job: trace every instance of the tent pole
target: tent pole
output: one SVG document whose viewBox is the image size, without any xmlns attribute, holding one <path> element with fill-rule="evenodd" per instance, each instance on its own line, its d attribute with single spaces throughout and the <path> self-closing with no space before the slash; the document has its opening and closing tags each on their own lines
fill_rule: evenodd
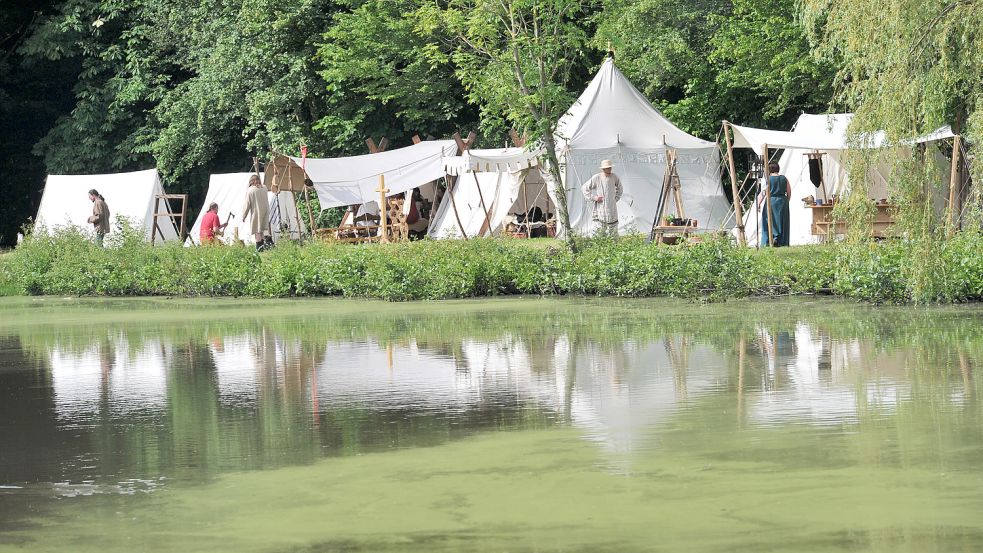
<svg viewBox="0 0 983 553">
<path fill-rule="evenodd" d="M 767 185 L 765 198 L 764 198 L 768 215 L 768 246 L 774 247 L 774 238 L 773 209 L 770 196 L 770 178 L 768 166 L 768 145 L 764 144 L 762 148 L 762 185 Z"/>
<path fill-rule="evenodd" d="M 957 134 L 953 138 L 953 149 L 950 173 L 949 196 L 949 215 L 948 236 L 952 236 L 958 227 L 958 211 L 956 207 L 958 192 L 959 179 L 958 177 L 960 172 L 959 168 L 961 144 L 961 136 Z"/>
<path fill-rule="evenodd" d="M 485 221 L 480 230 L 478 236 L 482 236 L 484 233 L 484 229 L 490 227 L 490 214 L 483 198 L 483 195 L 480 188 L 480 184 L 477 177 L 476 173 L 472 171 L 472 175 L 473 175 L 478 192 L 480 202 L 483 210 L 485 214 Z"/>
<path fill-rule="evenodd" d="M 388 237 L 386 232 L 388 209 L 386 198 L 388 191 L 385 186 L 385 179 L 384 175 L 379 175 L 379 187 L 377 190 L 380 195 L 380 208 L 379 239 L 380 243 L 388 243 Z"/>
<path fill-rule="evenodd" d="M 305 174 L 305 181 L 303 187 L 303 192 L 309 218 L 309 231 L 312 238 L 315 236 L 315 224 L 308 191 L 307 182 L 308 177 L 306 171 L 306 160 L 308 149 L 306 145 L 302 143 L 301 147 L 302 161 L 301 169 Z M 298 212 L 298 227 L 300 218 Z M 301 235 L 298 229 L 298 234 Z"/>
<path fill-rule="evenodd" d="M 454 212 L 455 218 L 464 240 L 468 240 L 467 235 L 459 216 L 459 213 L 456 207 L 456 201 L 454 195 L 453 184 L 455 184 L 456 178 L 452 178 L 445 174 L 445 180 L 446 188 L 445 195 L 450 195 L 452 208 Z"/>
<path fill-rule="evenodd" d="M 729 174 L 730 174 L 731 185 L 739 244 L 743 247 L 747 245 L 743 217 L 743 208 L 736 179 L 736 173 L 731 135 L 732 129 L 730 122 L 724 121 L 724 134 L 726 142 Z"/>
<path fill-rule="evenodd" d="M 526 229 L 527 239 L 531 239 L 531 228 L 529 218 L 529 211 L 527 194 L 527 190 L 524 178 L 523 180 L 522 187 L 525 215 Z"/>
</svg>

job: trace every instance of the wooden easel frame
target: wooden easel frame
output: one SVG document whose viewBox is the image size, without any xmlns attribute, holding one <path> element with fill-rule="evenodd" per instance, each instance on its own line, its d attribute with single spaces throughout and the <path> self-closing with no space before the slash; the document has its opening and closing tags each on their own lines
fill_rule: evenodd
<svg viewBox="0 0 983 553">
<path fill-rule="evenodd" d="M 686 219 L 681 190 L 681 183 L 678 173 L 678 161 L 676 149 L 666 149 L 666 170 L 664 176 L 662 189 L 656 213 L 651 230 L 649 240 L 660 244 L 665 242 L 665 235 L 669 233 L 676 234 L 682 234 L 685 238 L 696 228 L 688 224 L 683 226 L 669 226 L 660 224 L 664 217 L 670 201 L 675 202 L 680 219 Z"/>
<path fill-rule="evenodd" d="M 151 240 L 151 245 L 154 245 L 157 234 L 160 233 L 162 242 L 166 240 L 163 232 L 159 224 L 159 220 L 166 217 L 172 221 L 179 229 L 179 238 L 183 243 L 187 237 L 186 221 L 187 209 L 187 200 L 188 196 L 185 194 L 159 194 L 155 196 L 154 208 L 152 214 L 153 222 Z M 170 210 L 169 200 L 179 200 L 181 208 L 179 214 Z M 159 210 L 161 200 L 164 200 L 167 207 L 167 211 L 162 213 Z M 178 224 L 178 218 L 181 222 Z"/>
</svg>

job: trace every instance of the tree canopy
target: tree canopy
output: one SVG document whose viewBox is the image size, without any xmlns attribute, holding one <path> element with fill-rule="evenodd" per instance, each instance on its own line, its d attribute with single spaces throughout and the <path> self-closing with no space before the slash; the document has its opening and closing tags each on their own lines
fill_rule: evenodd
<svg viewBox="0 0 983 553">
<path fill-rule="evenodd" d="M 10 0 L 0 16 L 0 153 L 6 170 L 0 179 L 10 201 L 0 204 L 0 243 L 10 244 L 17 230 L 36 210 L 45 173 L 90 173 L 159 167 L 167 188 L 201 201 L 209 173 L 240 171 L 274 151 L 296 153 L 303 142 L 314 156 L 364 153 L 364 139 L 386 137 L 396 145 L 408 144 L 412 135 L 445 137 L 456 131 L 481 130 L 479 145 L 501 145 L 511 127 L 543 138 L 589 80 L 611 42 L 621 68 L 659 109 L 684 130 L 712 140 L 722 121 L 787 129 L 801 111 L 856 110 L 858 128 L 885 128 L 896 137 L 952 123 L 977 144 L 983 133 L 980 97 L 983 47 L 981 0 L 886 0 L 876 3 L 833 0 L 448 0 L 435 3 L 423 0 Z"/>
</svg>

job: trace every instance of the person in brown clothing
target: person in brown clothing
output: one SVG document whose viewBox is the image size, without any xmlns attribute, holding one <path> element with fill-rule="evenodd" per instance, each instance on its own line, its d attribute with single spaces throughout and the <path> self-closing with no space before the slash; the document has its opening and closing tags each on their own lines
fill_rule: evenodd
<svg viewBox="0 0 983 553">
<path fill-rule="evenodd" d="M 93 214 L 88 218 L 88 222 L 94 225 L 95 236 L 95 242 L 98 247 L 103 247 L 104 238 L 110 229 L 110 212 L 103 196 L 95 189 L 91 189 L 88 193 L 89 198 L 93 205 Z"/>
</svg>

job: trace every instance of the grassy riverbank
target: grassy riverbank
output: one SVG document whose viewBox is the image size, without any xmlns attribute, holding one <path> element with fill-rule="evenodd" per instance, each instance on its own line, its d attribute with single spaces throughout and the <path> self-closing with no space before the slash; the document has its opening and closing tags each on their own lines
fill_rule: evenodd
<svg viewBox="0 0 983 553">
<path fill-rule="evenodd" d="M 571 294 L 627 297 L 658 296 L 717 299 L 762 295 L 828 293 L 874 302 L 919 303 L 983 300 L 983 259 L 978 255 L 983 239 L 968 233 L 930 248 L 899 242 L 864 245 L 831 245 L 760 251 L 738 248 L 720 240 L 672 248 L 644 243 L 641 238 L 624 238 L 617 241 L 585 241 L 575 256 L 559 242 L 510 240 L 428 241 L 401 244 L 356 246 L 321 244 L 302 246 L 285 244 L 261 255 L 249 248 L 221 247 L 210 248 L 150 247 L 134 237 L 113 248 L 97 249 L 78 234 L 30 238 L 16 250 L 0 257 L 0 295 L 49 294 L 132 296 L 148 295 L 289 297 L 294 296 L 339 296 L 405 300 L 461 298 L 518 294 L 554 295 Z"/>
</svg>

